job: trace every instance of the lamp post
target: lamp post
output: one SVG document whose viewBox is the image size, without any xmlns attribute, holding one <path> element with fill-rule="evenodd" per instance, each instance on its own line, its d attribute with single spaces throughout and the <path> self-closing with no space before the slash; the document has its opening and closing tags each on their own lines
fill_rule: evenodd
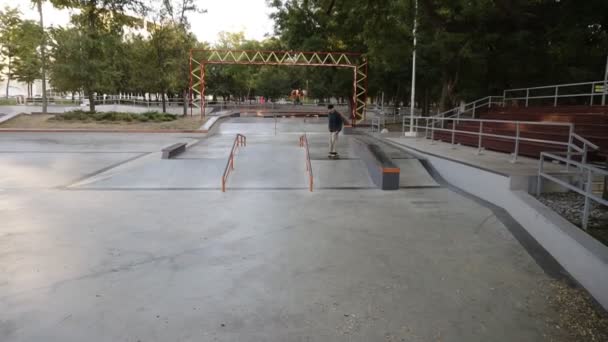
<svg viewBox="0 0 608 342">
<path fill-rule="evenodd" d="M 412 75 L 411 90 L 410 113 L 410 126 L 409 132 L 405 132 L 405 136 L 416 136 L 416 133 L 414 131 L 414 125 L 415 103 L 415 96 L 416 74 L 416 59 L 417 37 L 417 22 L 418 4 L 418 0 L 415 0 L 415 8 L 413 26 L 413 42 L 412 65 Z"/>
<path fill-rule="evenodd" d="M 608 92 L 608 56 L 607 56 L 605 73 L 603 86 L 602 101 L 602 106 L 605 106 L 606 104 L 606 95 Z"/>
</svg>

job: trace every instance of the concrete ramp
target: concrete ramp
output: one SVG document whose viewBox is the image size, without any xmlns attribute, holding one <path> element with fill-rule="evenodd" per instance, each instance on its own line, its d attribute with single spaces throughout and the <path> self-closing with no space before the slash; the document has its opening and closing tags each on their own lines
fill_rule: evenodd
<svg viewBox="0 0 608 342">
<path fill-rule="evenodd" d="M 432 187 L 438 187 L 440 186 L 427 171 L 418 159 L 394 159 L 394 162 L 401 168 L 400 179 L 400 187 L 403 188 Z"/>
</svg>

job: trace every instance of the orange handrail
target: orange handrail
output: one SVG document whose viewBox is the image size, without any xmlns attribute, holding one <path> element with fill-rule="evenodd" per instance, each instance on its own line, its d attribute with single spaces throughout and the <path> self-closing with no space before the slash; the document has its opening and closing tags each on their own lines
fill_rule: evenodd
<svg viewBox="0 0 608 342">
<path fill-rule="evenodd" d="M 309 178 L 309 191 L 312 192 L 313 190 L 313 174 L 310 157 L 308 140 L 306 134 L 305 134 L 300 137 L 300 147 L 304 147 L 305 148 L 306 156 L 306 168 Z"/>
<path fill-rule="evenodd" d="M 246 137 L 241 134 L 237 134 L 234 141 L 223 175 L 221 180 L 222 192 L 226 192 L 226 184 L 230 171 L 234 170 L 234 158 L 236 151 L 239 146 L 246 146 Z"/>
</svg>

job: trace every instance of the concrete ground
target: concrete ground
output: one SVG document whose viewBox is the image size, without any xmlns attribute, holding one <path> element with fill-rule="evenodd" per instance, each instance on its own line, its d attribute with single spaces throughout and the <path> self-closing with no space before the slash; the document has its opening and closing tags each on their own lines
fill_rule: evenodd
<svg viewBox="0 0 608 342">
<path fill-rule="evenodd" d="M 0 341 L 470 341 L 514 341 L 567 340 L 555 324 L 559 313 L 549 303 L 547 285 L 553 281 L 515 238 L 516 228 L 502 224 L 502 218 L 479 202 L 443 187 L 409 188 L 385 193 L 372 187 L 364 167 L 354 155 L 352 137 L 340 137 L 341 161 L 329 161 L 322 156 L 326 149 L 323 120 L 313 124 L 294 120 L 275 136 L 270 124 L 233 119 L 220 128 L 221 133 L 198 141 L 186 134 L 161 135 L 1 133 L 0 139 L 0 275 Z M 246 132 L 249 144 L 239 151 L 226 193 L 219 192 L 219 181 L 235 129 Z M 308 128 L 316 190 L 308 192 L 303 149 L 297 145 L 302 128 Z M 412 186 L 430 181 L 411 156 L 399 161 Z M 160 148 L 181 141 L 195 145 L 178 159 L 160 161 Z"/>
</svg>

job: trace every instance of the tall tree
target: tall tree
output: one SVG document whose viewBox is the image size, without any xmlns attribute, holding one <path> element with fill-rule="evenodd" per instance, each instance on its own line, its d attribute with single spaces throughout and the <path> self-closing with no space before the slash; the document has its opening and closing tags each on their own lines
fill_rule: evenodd
<svg viewBox="0 0 608 342">
<path fill-rule="evenodd" d="M 19 42 L 19 29 L 21 21 L 20 16 L 20 10 L 6 6 L 3 10 L 0 10 L 0 39 L 1 51 L 6 61 L 6 70 L 5 74 L 6 78 L 6 91 L 5 95 L 7 99 L 9 95 L 10 81 L 14 79 L 13 70 L 13 64 L 15 56 L 16 56 Z"/>
<path fill-rule="evenodd" d="M 25 20 L 19 24 L 17 33 L 18 43 L 15 50 L 15 56 L 13 74 L 14 78 L 27 84 L 27 94 L 29 98 L 33 96 L 32 88 L 34 82 L 42 77 L 41 70 L 42 60 L 39 55 L 37 50 L 39 46 L 43 33 L 39 26 L 36 22 L 29 20 Z"/>
<path fill-rule="evenodd" d="M 39 23 L 40 29 L 42 33 L 40 37 L 40 43 L 39 47 L 40 53 L 41 74 L 42 90 L 42 112 L 45 113 L 47 112 L 47 105 L 46 80 L 46 50 L 47 46 L 46 41 L 46 35 L 44 25 L 43 17 L 42 4 L 43 0 L 31 0 L 36 6 L 38 11 L 39 17 Z"/>
<path fill-rule="evenodd" d="M 76 28 L 62 28 L 61 27 L 51 29 L 50 36 L 51 57 L 53 61 L 49 67 L 49 71 L 50 81 L 54 89 L 65 92 L 78 93 L 82 90 L 83 71 L 82 62 L 84 58 L 81 46 L 81 32 Z"/>
<path fill-rule="evenodd" d="M 163 8 L 160 15 L 171 21 L 176 39 L 174 47 L 173 57 L 176 58 L 176 67 L 177 73 L 175 74 L 174 85 L 176 92 L 181 94 L 183 101 L 183 115 L 187 114 L 189 102 L 186 100 L 189 95 L 189 66 L 187 63 L 190 49 L 196 44 L 196 38 L 190 31 L 190 24 L 187 16 L 193 13 L 206 13 L 206 10 L 199 8 L 196 0 L 163 0 Z"/>
<path fill-rule="evenodd" d="M 89 108 L 91 112 L 95 112 L 95 96 L 98 91 L 107 88 L 110 75 L 106 73 L 106 68 L 113 66 L 108 57 L 112 52 L 118 37 L 122 37 L 124 25 L 133 25 L 136 19 L 125 14 L 128 9 L 138 13 L 143 13 L 145 9 L 141 0 L 50 0 L 57 8 L 78 8 L 80 13 L 72 17 L 72 22 L 81 33 L 80 40 L 83 57 L 81 61 L 82 71 L 81 75 L 82 88 L 89 100 Z"/>
</svg>

